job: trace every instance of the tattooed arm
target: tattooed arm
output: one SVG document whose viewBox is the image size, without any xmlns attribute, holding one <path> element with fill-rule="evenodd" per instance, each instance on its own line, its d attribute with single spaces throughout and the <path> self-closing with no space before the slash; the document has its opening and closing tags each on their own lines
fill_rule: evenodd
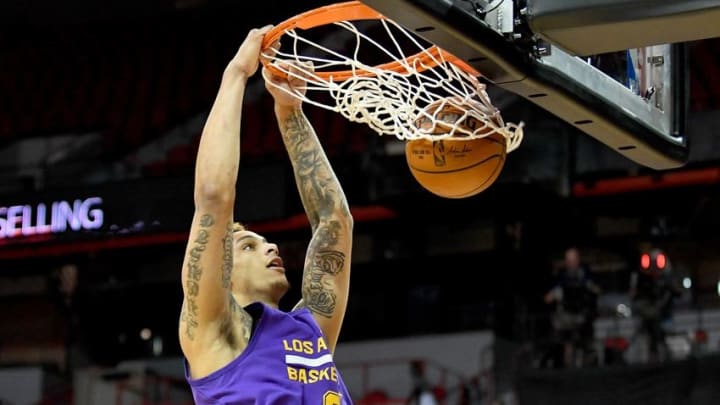
<svg viewBox="0 0 720 405">
<path fill-rule="evenodd" d="M 309 244 L 303 273 L 301 305 L 310 309 L 324 334 L 331 350 L 335 348 L 343 321 L 348 300 L 353 222 L 345 195 L 323 150 L 316 134 L 303 113 L 299 101 L 273 86 L 289 86 L 296 89 L 302 86 L 302 82 L 295 79 L 285 80 L 271 76 L 269 72 L 265 71 L 266 86 L 275 99 L 275 110 L 283 140 L 293 167 L 297 187 L 304 207 L 312 227 L 312 238 Z"/>
<path fill-rule="evenodd" d="M 182 269 L 182 283 L 184 298 L 179 328 L 179 336 L 182 349 L 196 377 L 213 371 L 222 360 L 215 356 L 219 334 L 227 328 L 233 309 L 229 284 L 232 262 L 232 219 L 240 152 L 240 115 L 247 79 L 257 71 L 261 40 L 268 28 L 251 31 L 224 72 L 219 90 L 202 133 L 196 161 L 194 200 L 195 209 Z"/>
</svg>

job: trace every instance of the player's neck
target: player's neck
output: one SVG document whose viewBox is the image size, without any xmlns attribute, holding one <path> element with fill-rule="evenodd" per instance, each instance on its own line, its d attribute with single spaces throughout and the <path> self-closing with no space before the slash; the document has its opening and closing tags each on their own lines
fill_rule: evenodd
<svg viewBox="0 0 720 405">
<path fill-rule="evenodd" d="M 278 309 L 279 305 L 277 301 L 267 296 L 256 294 L 246 294 L 234 292 L 233 297 L 236 303 L 242 307 L 244 307 L 248 305 L 256 302 L 260 302 L 264 304 L 273 308 Z"/>
</svg>

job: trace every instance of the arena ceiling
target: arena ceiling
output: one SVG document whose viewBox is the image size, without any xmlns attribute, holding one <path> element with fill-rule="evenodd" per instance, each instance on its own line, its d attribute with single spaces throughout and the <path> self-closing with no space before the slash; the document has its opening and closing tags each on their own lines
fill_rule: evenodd
<svg viewBox="0 0 720 405">
<path fill-rule="evenodd" d="M 112 0 L 100 2 L 88 0 L 61 2 L 46 0 L 7 0 L 0 3 L 0 74 L 7 75 L 0 78 L 0 147 L 0 156 L 19 156 L 9 143 L 30 134 L 35 137 L 50 135 L 58 140 L 57 147 L 74 142 L 74 153 L 88 155 L 88 147 L 104 140 L 90 137 L 86 133 L 64 142 L 57 132 L 48 131 L 43 128 L 33 131 L 33 122 L 52 127 L 45 119 L 53 114 L 44 114 L 43 118 L 29 117 L 30 124 L 22 126 L 23 131 L 12 131 L 12 126 L 3 128 L 3 120 L 11 114 L 14 126 L 23 110 L 17 107 L 13 98 L 2 91 L 10 88 L 17 93 L 25 93 L 30 89 L 23 84 L 43 80 L 53 86 L 52 75 L 62 61 L 63 49 L 59 46 L 51 51 L 57 54 L 49 65 L 29 66 L 22 61 L 12 61 L 13 53 L 7 50 L 20 47 L 31 48 L 37 45 L 50 49 L 55 43 L 46 36 L 87 27 L 82 34 L 97 48 L 102 49 L 111 29 L 119 37 L 135 35 L 135 41 L 142 36 L 159 36 L 168 21 L 198 36 L 214 22 L 223 27 L 223 32 L 233 36 L 227 40 L 234 45 L 242 38 L 248 28 L 270 23 L 275 23 L 310 8 L 334 2 L 326 0 L 299 1 L 267 0 L 258 5 L 241 1 L 219 0 Z M 691 111 L 711 112 L 720 110 L 720 38 L 694 42 L 690 55 Z M 16 170 L 11 159 L 4 159 L 2 166 L 3 181 L 9 180 L 6 176 L 27 175 Z M 112 145 L 113 150 L 137 147 L 142 139 L 116 138 L 124 144 Z M 74 46 L 70 51 L 76 62 L 83 58 L 81 46 Z M 105 37 L 92 38 L 95 27 L 102 27 Z M 42 43 L 33 44 L 33 36 L 42 37 L 38 32 L 45 32 Z M 37 77 L 34 72 L 47 72 L 49 79 Z M 64 83 L 68 89 L 78 88 L 73 81 Z M 69 34 L 60 36 L 71 42 L 76 38 Z M 151 26 L 157 21 L 157 31 L 147 28 Z M 144 31 L 138 34 L 138 28 L 141 24 Z M 21 79 L 15 76 L 19 72 L 25 77 Z M 33 64 L 43 59 L 35 57 Z M 11 84 L 3 87 L 3 80 Z M 54 158 L 63 158 L 62 152 Z M 122 42 L 117 40 L 111 47 Z"/>
</svg>

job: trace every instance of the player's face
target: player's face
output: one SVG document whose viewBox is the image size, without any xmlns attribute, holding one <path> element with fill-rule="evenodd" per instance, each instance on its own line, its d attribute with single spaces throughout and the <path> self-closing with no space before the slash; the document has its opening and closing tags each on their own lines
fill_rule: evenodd
<svg viewBox="0 0 720 405">
<path fill-rule="evenodd" d="M 262 236 L 250 231 L 244 230 L 233 233 L 234 244 L 233 249 L 233 273 L 231 278 L 234 290 L 254 296 L 267 297 L 278 299 L 286 292 L 289 287 L 282 258 L 280 256 L 278 246 L 273 243 L 268 243 Z"/>
</svg>

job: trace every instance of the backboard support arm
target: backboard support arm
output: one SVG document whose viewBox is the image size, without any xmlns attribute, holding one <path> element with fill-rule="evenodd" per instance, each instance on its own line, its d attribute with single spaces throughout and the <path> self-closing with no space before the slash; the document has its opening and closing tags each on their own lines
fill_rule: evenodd
<svg viewBox="0 0 720 405">
<path fill-rule="evenodd" d="M 488 15 L 480 15 L 459 2 L 444 0 L 364 0 L 366 4 L 445 50 L 465 60 L 482 74 L 492 84 L 526 99 L 551 113 L 640 165 L 659 170 L 682 167 L 689 157 L 685 123 L 688 101 L 688 79 L 683 44 L 658 46 L 659 56 L 668 55 L 663 62 L 675 64 L 664 68 L 665 76 L 658 77 L 665 93 L 657 95 L 651 100 L 644 99 L 619 82 L 581 59 L 555 47 L 551 49 L 536 37 L 528 39 L 526 33 L 507 31 L 507 24 L 493 22 L 507 20 L 507 16 L 492 15 L 493 21 L 487 22 Z M 494 12 L 515 13 L 510 0 L 505 0 L 506 6 L 497 8 Z M 515 14 L 513 20 L 521 16 Z"/>
</svg>

